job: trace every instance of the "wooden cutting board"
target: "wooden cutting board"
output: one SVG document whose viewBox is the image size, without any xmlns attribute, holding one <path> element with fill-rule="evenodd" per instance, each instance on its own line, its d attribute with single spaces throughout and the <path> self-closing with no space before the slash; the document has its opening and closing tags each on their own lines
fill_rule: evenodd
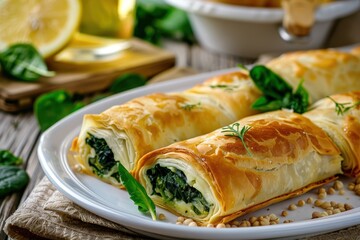
<svg viewBox="0 0 360 240">
<path fill-rule="evenodd" d="M 60 89 L 65 89 L 71 92 L 75 92 L 80 94 L 84 94 L 102 91 L 109 87 L 114 79 L 124 73 L 130 72 L 142 74 L 147 77 L 151 77 L 172 67 L 175 65 L 175 57 L 173 53 L 160 48 L 138 39 L 132 39 L 131 44 L 131 48 L 127 49 L 117 56 L 109 60 L 102 60 L 97 62 L 77 63 L 72 63 L 54 60 L 48 62 L 49 69 L 56 72 L 56 76 L 49 78 L 42 78 L 38 81 L 33 83 L 22 82 L 8 79 L 3 76 L 0 77 L 0 109 L 9 112 L 15 112 L 26 109 L 31 107 L 36 97 L 43 93 L 53 90 Z"/>
</svg>

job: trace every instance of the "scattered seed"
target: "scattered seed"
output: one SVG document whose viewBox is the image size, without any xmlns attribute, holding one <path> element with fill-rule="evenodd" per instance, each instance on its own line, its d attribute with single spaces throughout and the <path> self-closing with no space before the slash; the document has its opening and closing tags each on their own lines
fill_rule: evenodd
<svg viewBox="0 0 360 240">
<path fill-rule="evenodd" d="M 194 222 L 190 222 L 189 225 L 191 227 L 197 227 L 198 226 L 196 222 L 192 221 Z"/>
<path fill-rule="evenodd" d="M 287 209 L 292 211 L 297 209 L 297 206 L 295 204 L 291 204 L 287 207 L 289 208 Z"/>
<path fill-rule="evenodd" d="M 297 206 L 301 207 L 305 205 L 305 201 L 303 200 L 299 200 L 297 204 Z"/>
<path fill-rule="evenodd" d="M 161 220 L 165 220 L 166 218 L 166 216 L 162 213 L 160 213 L 158 217 L 160 221 Z"/>
<path fill-rule="evenodd" d="M 187 220 L 186 218 L 183 222 L 184 225 L 189 225 L 192 221 L 193 223 L 193 220 L 189 218 Z"/>
<path fill-rule="evenodd" d="M 220 223 L 216 225 L 216 228 L 224 228 L 227 226 L 223 223 Z"/>
<path fill-rule="evenodd" d="M 322 192 L 318 194 L 318 199 L 325 199 L 327 195 L 327 193 L 326 192 Z"/>
<path fill-rule="evenodd" d="M 177 222 L 183 223 L 185 219 L 185 218 L 181 216 L 177 218 Z"/>
<path fill-rule="evenodd" d="M 333 186 L 335 190 L 339 190 L 343 188 L 343 182 L 338 180 L 335 181 Z"/>
<path fill-rule="evenodd" d="M 281 216 L 286 217 L 288 214 L 288 212 L 284 210 L 283 212 L 282 210 Z"/>
<path fill-rule="evenodd" d="M 327 194 L 332 195 L 336 193 L 336 190 L 332 187 L 330 187 L 327 192 Z"/>
<path fill-rule="evenodd" d="M 307 204 L 312 204 L 313 202 L 313 198 L 312 197 L 308 197 L 306 201 Z"/>
</svg>

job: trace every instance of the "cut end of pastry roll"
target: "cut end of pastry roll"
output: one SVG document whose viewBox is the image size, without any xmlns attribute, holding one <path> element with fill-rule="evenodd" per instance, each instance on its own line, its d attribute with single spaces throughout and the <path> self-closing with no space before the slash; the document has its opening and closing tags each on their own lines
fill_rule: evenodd
<svg viewBox="0 0 360 240">
<path fill-rule="evenodd" d="M 121 185 L 121 180 L 118 172 L 116 163 L 119 162 L 127 169 L 131 169 L 134 165 L 135 153 L 133 144 L 129 136 L 123 129 L 119 129 L 113 124 L 109 124 L 108 118 L 104 118 L 100 115 L 89 115 L 84 115 L 82 129 L 78 137 L 73 141 L 72 150 L 76 152 L 75 158 L 82 167 L 82 171 L 86 173 L 100 178 L 104 181 L 114 185 Z"/>
<path fill-rule="evenodd" d="M 320 127 L 330 136 L 341 151 L 344 158 L 343 165 L 343 169 L 346 174 L 353 177 L 360 176 L 360 91 L 356 91 L 352 92 L 333 95 L 327 98 L 320 100 L 313 104 L 310 111 L 304 114 L 307 117 Z"/>
<path fill-rule="evenodd" d="M 238 136 L 224 132 L 224 127 L 208 134 L 177 143 L 151 152 L 141 158 L 134 172 L 134 176 L 140 181 L 156 204 L 176 214 L 189 217 L 202 224 L 212 223 L 227 222 L 247 213 L 268 205 L 298 195 L 315 187 L 338 174 L 342 173 L 340 152 L 329 136 L 308 119 L 298 114 L 284 111 L 278 111 L 245 118 L 235 123 L 239 126 L 250 126 L 242 141 Z"/>
</svg>

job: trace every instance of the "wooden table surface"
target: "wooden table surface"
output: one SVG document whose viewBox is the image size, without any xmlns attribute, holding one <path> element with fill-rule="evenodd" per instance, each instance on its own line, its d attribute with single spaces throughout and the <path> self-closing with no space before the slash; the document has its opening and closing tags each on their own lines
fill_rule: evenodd
<svg viewBox="0 0 360 240">
<path fill-rule="evenodd" d="M 0 149 L 7 149 L 16 155 L 21 157 L 24 161 L 23 167 L 25 168 L 31 179 L 27 187 L 22 192 L 16 193 L 0 199 L 0 239 L 7 239 L 6 235 L 2 230 L 6 220 L 26 199 L 37 184 L 43 178 L 44 173 L 39 163 L 37 155 L 37 149 L 41 132 L 31 109 L 27 111 L 18 113 L 7 113 L 0 110 Z M 176 56 L 177 62 L 176 67 L 190 67 L 199 72 L 204 72 L 217 70 L 227 68 L 234 67 L 239 63 L 246 64 L 253 63 L 255 59 L 244 59 L 237 57 L 214 53 L 208 51 L 196 45 L 190 46 L 186 44 L 172 41 L 167 41 L 163 47 L 173 52 Z"/>
</svg>

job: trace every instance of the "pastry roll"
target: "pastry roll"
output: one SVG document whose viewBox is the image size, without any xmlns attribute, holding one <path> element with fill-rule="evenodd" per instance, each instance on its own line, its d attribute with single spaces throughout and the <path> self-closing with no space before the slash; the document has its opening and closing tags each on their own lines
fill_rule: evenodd
<svg viewBox="0 0 360 240">
<path fill-rule="evenodd" d="M 115 162 L 119 161 L 129 170 L 133 169 L 138 159 L 148 152 L 175 142 L 204 134 L 248 116 L 258 113 L 250 107 L 261 95 L 246 71 L 239 70 L 234 72 L 214 77 L 186 91 L 168 94 L 158 93 L 134 99 L 122 105 L 114 106 L 100 114 L 85 115 L 79 136 L 74 140 L 72 148 L 75 152 L 78 163 L 82 165 L 84 172 L 95 176 L 107 182 L 117 185 L 119 181 Z M 284 55 L 270 62 L 267 66 L 282 76 L 295 89 L 303 78 L 305 87 L 314 101 L 337 92 L 359 89 L 360 69 L 360 59 L 351 54 L 337 52 L 330 50 L 313 50 L 315 51 L 300 52 Z"/>
<path fill-rule="evenodd" d="M 360 57 L 353 54 L 328 49 L 326 50 L 317 50 L 301 51 L 283 54 L 279 57 L 274 59 L 267 63 L 267 67 L 271 69 L 278 74 L 290 84 L 295 89 L 302 80 L 304 80 L 303 86 L 309 93 L 312 102 L 333 94 L 349 92 L 349 91 L 360 90 Z"/>
<path fill-rule="evenodd" d="M 202 224 L 212 223 L 227 222 L 247 213 L 308 191 L 328 181 L 338 174 L 342 173 L 341 167 L 342 157 L 338 148 L 324 131 L 304 116 L 286 111 L 276 111 L 248 117 L 207 134 L 173 144 L 163 148 L 150 152 L 140 159 L 133 173 L 135 177 L 145 188 L 148 194 L 158 206 L 162 207 L 178 215 L 189 217 Z M 229 131 L 232 127 L 234 131 Z"/>
<path fill-rule="evenodd" d="M 314 103 L 310 111 L 304 114 L 304 115 L 321 128 L 330 136 L 341 151 L 344 160 L 342 164 L 343 171 L 348 175 L 352 177 L 360 176 L 360 91 L 350 92 L 351 93 L 333 95 L 329 98 L 326 98 Z"/>
<path fill-rule="evenodd" d="M 137 98 L 119 106 L 114 106 L 100 114 L 89 114 L 84 116 L 83 123 L 79 136 L 73 142 L 72 148 L 76 153 L 76 159 L 82 166 L 85 173 L 94 175 L 107 182 L 117 185 L 120 181 L 115 162 L 119 161 L 127 170 L 132 170 L 139 158 L 149 151 L 168 145 L 175 142 L 207 133 L 243 117 L 257 113 L 249 107 L 261 94 L 254 85 L 246 72 L 239 71 L 208 79 L 203 83 L 183 92 L 164 94 L 166 93 L 157 93 Z"/>
</svg>

